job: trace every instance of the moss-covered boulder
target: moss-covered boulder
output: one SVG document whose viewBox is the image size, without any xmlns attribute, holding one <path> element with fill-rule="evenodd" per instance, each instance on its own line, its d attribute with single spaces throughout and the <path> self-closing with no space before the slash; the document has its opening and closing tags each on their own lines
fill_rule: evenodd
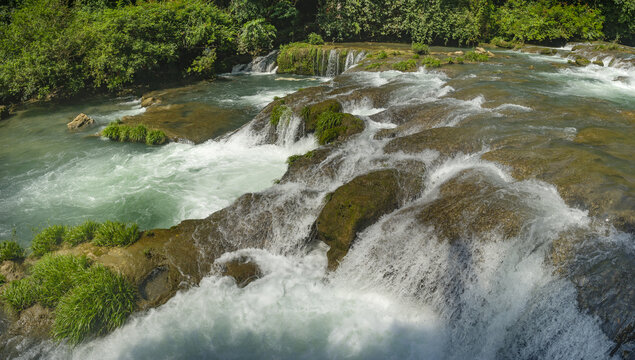
<svg viewBox="0 0 635 360">
<path fill-rule="evenodd" d="M 384 151 L 388 153 L 402 152 L 407 153 L 418 153 L 428 149 L 435 150 L 444 156 L 451 156 L 460 152 L 465 154 L 475 152 L 481 149 L 482 143 L 475 132 L 469 128 L 459 127 L 439 127 L 425 130 L 412 135 L 402 137 L 393 139 L 385 146 Z"/>
<path fill-rule="evenodd" d="M 325 112 L 333 112 L 338 113 L 342 111 L 342 106 L 339 101 L 333 99 L 329 99 L 324 101 L 309 105 L 303 108 L 301 115 L 305 122 L 305 128 L 307 132 L 315 132 L 319 115 Z"/>
<path fill-rule="evenodd" d="M 436 233 L 440 235 L 438 239 L 453 242 L 462 238 L 469 239 L 472 235 L 491 234 L 498 234 L 505 239 L 517 236 L 523 224 L 527 219 L 527 209 L 522 207 L 522 199 L 508 192 L 501 191 L 502 187 L 492 182 L 478 172 L 471 169 L 458 175 L 441 186 L 439 198 L 425 205 L 421 212 L 417 215 L 417 219 L 424 224 L 434 226 Z M 488 239 L 492 236 L 478 236 L 479 239 Z"/>
<path fill-rule="evenodd" d="M 330 248 L 327 254 L 328 260 L 328 268 L 331 270 L 335 269 L 341 260 L 347 253 L 357 233 L 375 222 L 383 215 L 395 210 L 399 206 L 400 190 L 397 170 L 381 170 L 357 177 L 350 182 L 340 187 L 331 195 L 327 197 L 327 201 L 316 222 L 316 226 L 318 239 L 326 243 Z"/>
</svg>

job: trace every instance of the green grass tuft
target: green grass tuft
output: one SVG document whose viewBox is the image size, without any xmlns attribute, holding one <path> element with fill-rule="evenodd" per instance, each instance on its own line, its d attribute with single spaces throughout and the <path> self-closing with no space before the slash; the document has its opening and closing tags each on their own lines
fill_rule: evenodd
<svg viewBox="0 0 635 360">
<path fill-rule="evenodd" d="M 167 141 L 167 137 L 165 133 L 163 131 L 159 130 L 152 130 L 147 132 L 146 139 L 146 144 L 149 145 L 159 145 L 163 144 Z"/>
<path fill-rule="evenodd" d="M 13 281 L 7 285 L 3 292 L 1 297 L 3 301 L 16 311 L 21 311 L 35 304 L 37 297 L 36 289 L 30 278 L 24 278 L 24 279 Z"/>
<path fill-rule="evenodd" d="M 146 127 L 142 125 L 138 125 L 135 127 L 130 129 L 128 136 L 129 141 L 140 143 L 141 143 L 145 142 L 146 138 L 148 132 Z"/>
<path fill-rule="evenodd" d="M 66 232 L 66 227 L 61 225 L 54 225 L 46 228 L 34 237 L 31 246 L 32 251 L 35 256 L 41 256 L 52 251 L 59 245 L 60 245 Z"/>
<path fill-rule="evenodd" d="M 429 49 L 428 45 L 421 43 L 417 42 L 413 42 L 411 46 L 412 51 L 420 55 L 425 55 L 429 54 Z"/>
<path fill-rule="evenodd" d="M 278 104 L 273 107 L 270 118 L 270 123 L 275 126 L 277 126 L 283 114 L 289 109 L 287 106 L 283 105 L 284 103 L 282 100 L 281 104 Z"/>
<path fill-rule="evenodd" d="M 424 65 L 427 67 L 431 68 L 440 67 L 441 65 L 441 61 L 436 58 L 432 56 L 427 56 L 423 58 L 422 63 Z"/>
<path fill-rule="evenodd" d="M 381 60 L 382 59 L 386 59 L 388 57 L 387 53 L 383 50 L 381 51 L 380 52 L 376 54 L 376 58 Z"/>
<path fill-rule="evenodd" d="M 99 223 L 89 220 L 81 224 L 74 227 L 68 228 L 64 236 L 63 241 L 73 246 L 86 242 L 92 241 L 96 232 L 100 225 Z"/>
<path fill-rule="evenodd" d="M 127 125 L 119 125 L 119 141 L 121 142 L 125 142 L 130 141 L 129 134 L 130 136 L 131 127 Z"/>
<path fill-rule="evenodd" d="M 464 62 L 464 58 L 460 56 L 458 57 L 456 57 L 455 60 L 457 64 L 463 64 Z"/>
<path fill-rule="evenodd" d="M 34 287 L 35 297 L 36 301 L 47 307 L 55 307 L 62 296 L 63 296 L 72 288 L 86 281 L 86 272 L 90 264 L 88 260 L 85 256 L 61 255 L 56 256 L 50 255 L 46 255 L 39 261 L 34 264 L 31 269 L 31 282 Z"/>
<path fill-rule="evenodd" d="M 137 241 L 140 235 L 137 224 L 131 224 L 127 226 L 123 223 L 107 221 L 101 225 L 96 232 L 92 243 L 98 246 L 106 246 L 110 247 L 115 246 L 127 246 Z"/>
<path fill-rule="evenodd" d="M 417 61 L 413 59 L 409 59 L 409 60 L 398 62 L 393 64 L 392 67 L 394 70 L 403 71 L 409 71 L 415 69 L 417 66 Z"/>
<path fill-rule="evenodd" d="M 319 144 L 323 145 L 331 142 L 335 140 L 338 136 L 338 132 L 336 128 L 341 125 L 344 114 L 331 111 L 325 111 L 318 116 L 316 126 L 315 134 L 318 140 Z"/>
<path fill-rule="evenodd" d="M 105 334 L 124 324 L 129 315 L 136 309 L 136 292 L 133 286 L 121 275 L 115 274 L 102 265 L 95 265 L 88 272 L 87 281 L 79 285 L 62 298 L 56 310 L 56 315 L 53 327 L 53 336 L 59 340 L 66 339 L 71 343 L 76 344 L 90 336 Z"/>
<path fill-rule="evenodd" d="M 109 139 L 114 141 L 118 141 L 119 139 L 119 124 L 116 122 L 111 122 L 107 127 L 102 130 L 101 135 L 108 138 Z"/>
<path fill-rule="evenodd" d="M 13 241 L 4 241 L 0 243 L 0 262 L 7 260 L 22 260 L 25 256 L 25 251 L 17 242 Z"/>
<path fill-rule="evenodd" d="M 381 67 L 387 63 L 384 62 L 376 62 L 378 63 L 373 63 L 366 66 L 365 69 L 366 70 L 372 70 L 377 69 Z"/>
<path fill-rule="evenodd" d="M 465 53 L 465 59 L 470 61 L 477 62 L 485 62 L 489 60 L 489 56 L 486 54 L 480 54 L 473 51 L 468 51 L 470 52 Z"/>
</svg>

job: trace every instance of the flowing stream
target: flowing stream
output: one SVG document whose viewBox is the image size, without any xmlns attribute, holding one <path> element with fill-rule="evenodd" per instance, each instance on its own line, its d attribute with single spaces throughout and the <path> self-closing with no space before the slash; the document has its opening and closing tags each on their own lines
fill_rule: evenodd
<svg viewBox="0 0 635 360">
<path fill-rule="evenodd" d="M 633 233 L 614 225 L 623 211 L 633 210 L 635 135 L 635 69 L 628 67 L 592 66 L 562 69 L 554 65 L 567 59 L 502 51 L 489 63 L 454 67 L 445 72 L 422 69 L 414 73 L 348 71 L 330 81 L 274 75 L 240 75 L 189 89 L 181 97 L 240 109 L 245 115 L 228 126 L 239 131 L 199 145 L 175 143 L 160 147 L 120 144 L 66 132 L 64 124 L 81 111 L 95 117 L 101 126 L 120 116 L 144 111 L 135 100 L 117 99 L 64 107 L 35 106 L 0 124 L 0 234 L 7 238 L 14 227 L 22 243 L 27 246 L 31 228 L 49 223 L 78 223 L 85 219 L 138 221 L 142 228 L 169 227 L 186 218 L 201 218 L 232 203 L 241 194 L 261 191 L 265 199 L 255 205 L 256 212 L 271 213 L 271 231 L 263 249 L 247 248 L 221 256 L 218 264 L 245 255 L 258 264 L 265 276 L 240 289 L 231 278 L 210 274 L 199 286 L 180 293 L 160 307 L 134 316 L 123 328 L 74 348 L 48 342 L 24 345 L 23 358 L 126 359 L 258 358 L 276 359 L 605 359 L 614 344 L 606 334 L 612 331 L 597 314 L 581 308 L 581 302 L 596 298 L 580 290 L 580 284 L 592 288 L 615 284 L 614 294 L 634 289 L 623 276 L 594 277 L 591 269 L 600 266 L 605 272 L 634 271 Z M 399 207 L 358 233 L 353 246 L 336 271 L 326 272 L 326 245 L 306 242 L 328 194 L 360 175 L 392 167 L 406 170 L 423 185 L 400 201 Z M 363 119 L 366 127 L 362 133 L 333 148 L 318 165 L 272 186 L 286 171 L 286 157 L 319 148 L 313 137 L 302 137 L 299 119 L 291 117 L 274 129 L 278 140 L 272 143 L 264 135 L 273 124 L 258 132 L 249 120 L 274 97 L 321 83 L 326 98 L 338 98 L 346 111 Z M 610 206 L 597 211 L 573 202 L 546 178 L 517 179 L 511 166 L 487 157 L 493 150 L 510 148 L 535 159 L 546 174 L 560 174 L 567 161 L 583 150 L 592 159 L 586 166 L 598 192 L 613 195 Z M 404 138 L 427 129 L 462 130 L 438 141 L 448 144 L 475 143 L 470 147 L 448 152 L 443 147 L 388 150 L 393 139 Z M 553 257 L 554 245 L 571 230 L 584 232 L 586 241 L 572 245 L 578 252 L 561 273 Z M 510 207 L 521 220 L 511 235 L 497 227 L 480 230 L 482 222 L 499 203 Z M 246 215 L 236 210 L 236 230 L 224 233 L 225 241 L 242 244 L 244 234 L 257 236 L 257 225 L 237 220 Z M 433 216 L 421 222 L 423 212 L 454 213 L 443 201 L 465 205 L 457 225 Z M 619 311 L 628 319 L 635 304 L 632 295 L 619 296 L 621 303 L 605 304 L 606 312 Z M 624 136 L 583 142 L 578 134 L 589 127 Z M 327 65 L 329 75 L 350 69 L 357 55 L 349 53 L 345 62 Z M 460 186 L 476 186 L 477 191 L 464 191 Z M 453 241 L 445 240 L 453 230 L 458 234 Z"/>
</svg>

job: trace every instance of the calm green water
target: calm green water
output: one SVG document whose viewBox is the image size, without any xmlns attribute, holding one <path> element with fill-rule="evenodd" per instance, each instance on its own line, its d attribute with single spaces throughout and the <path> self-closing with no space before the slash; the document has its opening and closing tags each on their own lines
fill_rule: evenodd
<svg viewBox="0 0 635 360">
<path fill-rule="evenodd" d="M 0 239 L 9 237 L 15 228 L 20 244 L 29 245 L 33 229 L 57 223 L 76 224 L 88 219 L 102 220 L 137 221 L 142 228 L 170 227 L 187 218 L 204 217 L 228 204 L 240 194 L 269 187 L 273 180 L 281 176 L 286 168 L 285 160 L 295 149 L 272 146 L 249 147 L 249 139 L 236 139 L 229 143 L 213 141 L 198 145 L 175 143 L 160 147 L 150 147 L 139 144 L 117 143 L 91 136 L 114 119 L 143 112 L 138 100 L 130 98 L 115 98 L 64 106 L 48 104 L 33 105 L 0 124 Z M 214 82 L 199 84 L 171 91 L 165 101 L 169 103 L 196 102 L 238 110 L 236 118 L 222 119 L 227 130 L 236 129 L 247 122 L 273 98 L 319 82 L 315 79 L 270 75 L 226 76 Z M 97 120 L 98 126 L 87 131 L 74 133 L 68 131 L 65 125 L 82 111 Z"/>
</svg>

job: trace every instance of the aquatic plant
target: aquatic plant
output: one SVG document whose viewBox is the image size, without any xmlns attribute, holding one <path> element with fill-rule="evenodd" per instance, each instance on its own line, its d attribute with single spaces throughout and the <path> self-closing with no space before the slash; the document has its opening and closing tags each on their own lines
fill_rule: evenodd
<svg viewBox="0 0 635 360">
<path fill-rule="evenodd" d="M 425 44 L 418 42 L 413 42 L 411 46 L 412 51 L 419 55 L 425 55 L 429 54 L 429 46 Z"/>
<path fill-rule="evenodd" d="M 281 101 L 280 103 L 275 105 L 272 110 L 270 118 L 270 123 L 275 126 L 277 126 L 284 112 L 288 110 L 289 109 L 287 106 L 283 105 L 285 101 Z"/>
<path fill-rule="evenodd" d="M 387 63 L 384 62 L 379 62 L 375 63 L 372 63 L 366 66 L 365 69 L 366 70 L 372 70 L 377 69 L 381 67 Z"/>
<path fill-rule="evenodd" d="M 115 122 L 111 122 L 108 126 L 101 131 L 101 136 L 107 137 L 109 139 L 114 141 L 118 141 L 119 139 L 119 124 Z"/>
<path fill-rule="evenodd" d="M 337 127 L 341 125 L 344 114 L 330 111 L 325 111 L 318 116 L 316 126 L 315 135 L 321 145 L 329 143 L 336 139 L 338 135 Z"/>
<path fill-rule="evenodd" d="M 167 139 L 166 135 L 163 131 L 159 130 L 152 130 L 147 132 L 146 139 L 146 144 L 149 145 L 160 145 L 166 143 Z"/>
<path fill-rule="evenodd" d="M 96 232 L 92 243 L 98 246 L 105 246 L 109 247 L 116 246 L 127 246 L 137 241 L 140 235 L 137 224 L 132 224 L 128 225 L 118 222 L 107 221 L 100 225 Z"/>
<path fill-rule="evenodd" d="M 131 127 L 127 125 L 119 125 L 118 141 L 123 142 L 130 141 L 129 135 L 131 130 Z"/>
<path fill-rule="evenodd" d="M 15 241 L 12 240 L 8 241 L 4 241 L 0 242 L 0 263 L 6 260 L 19 260 L 24 258 L 25 254 L 24 249 Z"/>
<path fill-rule="evenodd" d="M 469 51 L 465 53 L 465 59 L 470 61 L 477 62 L 485 62 L 489 60 L 489 56 L 487 54 L 474 52 L 475 51 Z"/>
<path fill-rule="evenodd" d="M 81 243 L 92 241 L 96 232 L 100 225 L 99 223 L 92 221 L 88 220 L 83 223 L 79 225 L 72 227 L 68 228 L 63 238 L 63 242 L 67 243 L 73 246 L 75 246 Z"/>
<path fill-rule="evenodd" d="M 54 337 L 59 340 L 67 339 L 72 344 L 78 343 L 90 336 L 101 335 L 105 334 L 124 324 L 129 315 L 136 309 L 136 300 L 137 294 L 135 289 L 122 275 L 114 273 L 102 265 L 95 265 L 86 272 L 86 281 L 78 285 L 61 298 L 55 312 L 55 318 L 52 332 Z"/>
<path fill-rule="evenodd" d="M 41 256 L 55 249 L 59 245 L 60 245 L 66 232 L 66 227 L 61 225 L 53 225 L 46 228 L 36 235 L 35 236 L 32 241 L 31 248 L 33 255 L 37 256 Z"/>
</svg>

